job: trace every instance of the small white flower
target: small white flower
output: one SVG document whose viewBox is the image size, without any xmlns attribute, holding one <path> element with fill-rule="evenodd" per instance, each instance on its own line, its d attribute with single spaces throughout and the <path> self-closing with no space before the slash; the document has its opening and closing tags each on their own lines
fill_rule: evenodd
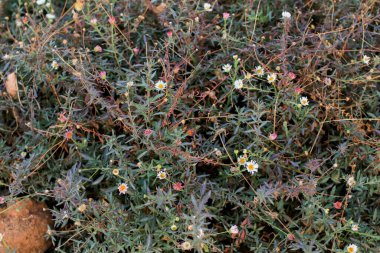
<svg viewBox="0 0 380 253">
<path fill-rule="evenodd" d="M 47 19 L 52 20 L 56 18 L 56 16 L 54 14 L 50 13 L 48 14 L 46 14 L 46 18 L 49 18 Z"/>
<path fill-rule="evenodd" d="M 234 81 L 234 85 L 235 89 L 241 89 L 243 86 L 243 80 L 239 79 L 238 79 Z"/>
<path fill-rule="evenodd" d="M 240 156 L 238 159 L 238 164 L 241 165 L 245 165 L 245 164 L 247 160 L 245 156 Z"/>
<path fill-rule="evenodd" d="M 186 241 L 181 244 L 181 249 L 185 251 L 187 250 L 191 250 L 192 248 L 192 246 L 190 242 L 188 241 Z"/>
<path fill-rule="evenodd" d="M 5 60 L 9 60 L 10 58 L 11 57 L 7 54 L 3 55 L 2 59 Z"/>
<path fill-rule="evenodd" d="M 347 252 L 351 253 L 355 253 L 359 250 L 358 249 L 357 245 L 353 244 L 350 244 L 347 248 Z"/>
<path fill-rule="evenodd" d="M 256 174 L 254 173 L 258 172 L 259 165 L 258 165 L 256 161 L 251 160 L 250 162 L 246 162 L 245 166 L 246 166 L 247 171 L 252 174 Z"/>
<path fill-rule="evenodd" d="M 57 70 L 59 66 L 58 62 L 54 60 L 51 64 L 51 65 L 53 69 Z"/>
<path fill-rule="evenodd" d="M 157 178 L 161 180 L 163 180 L 167 178 L 167 175 L 166 170 L 162 170 L 157 173 Z"/>
<path fill-rule="evenodd" d="M 38 0 L 36 1 L 37 5 L 42 5 L 46 3 L 46 0 Z"/>
<path fill-rule="evenodd" d="M 255 71 L 256 75 L 260 76 L 260 77 L 264 75 L 264 70 L 261 66 L 257 66 L 255 69 Z"/>
<path fill-rule="evenodd" d="M 212 5 L 209 3 L 204 3 L 204 5 L 203 6 L 205 11 L 210 12 L 212 11 Z"/>
<path fill-rule="evenodd" d="M 156 82 L 155 86 L 156 90 L 161 91 L 163 91 L 166 87 L 167 86 L 166 82 L 164 82 L 160 80 L 161 81 Z"/>
<path fill-rule="evenodd" d="M 232 67 L 230 64 L 226 64 L 222 66 L 223 71 L 227 73 L 229 73 Z"/>
<path fill-rule="evenodd" d="M 309 102 L 307 97 L 301 97 L 300 99 L 300 103 L 302 106 L 306 106 L 309 105 Z"/>
<path fill-rule="evenodd" d="M 365 55 L 364 55 L 362 59 L 363 63 L 365 63 L 367 66 L 369 63 L 371 58 L 369 56 Z"/>
<path fill-rule="evenodd" d="M 285 19 L 290 19 L 291 18 L 291 14 L 289 12 L 285 11 L 283 11 L 282 14 L 282 18 Z"/>
<path fill-rule="evenodd" d="M 127 81 L 127 87 L 131 87 L 135 84 L 134 83 L 133 81 L 129 81 L 128 83 Z"/>
<path fill-rule="evenodd" d="M 128 189 L 128 185 L 125 183 L 123 183 L 118 186 L 119 194 L 124 194 L 126 193 Z"/>
<path fill-rule="evenodd" d="M 277 75 L 274 73 L 270 74 L 267 76 L 267 79 L 268 83 L 274 83 L 276 80 L 277 79 Z"/>
<path fill-rule="evenodd" d="M 97 19 L 96 18 L 92 18 L 90 21 L 91 26 L 92 25 L 96 25 L 97 23 Z"/>
<path fill-rule="evenodd" d="M 229 232 L 232 234 L 238 234 L 239 232 L 238 226 L 237 225 L 233 225 L 230 229 Z"/>
<path fill-rule="evenodd" d="M 355 178 L 352 176 L 350 176 L 347 181 L 347 185 L 350 187 L 353 187 L 356 183 Z"/>
<path fill-rule="evenodd" d="M 353 224 L 351 228 L 353 232 L 354 231 L 358 231 L 359 229 L 359 225 L 357 224 Z"/>
</svg>

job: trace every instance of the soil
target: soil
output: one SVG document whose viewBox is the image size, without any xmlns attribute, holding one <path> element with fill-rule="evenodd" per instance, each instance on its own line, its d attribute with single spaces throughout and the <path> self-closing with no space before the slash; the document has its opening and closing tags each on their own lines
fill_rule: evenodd
<svg viewBox="0 0 380 253">
<path fill-rule="evenodd" d="M 34 253 L 44 253 L 51 245 L 51 241 L 45 237 L 48 230 L 48 226 L 53 227 L 53 221 L 50 213 L 44 203 L 40 203 L 30 199 L 23 199 L 25 200 L 20 200 L 5 208 L 0 208 L 0 232 L 3 236 L 3 239 L 0 243 L 0 253 L 10 252 L 25 253 L 23 252 Z"/>
</svg>

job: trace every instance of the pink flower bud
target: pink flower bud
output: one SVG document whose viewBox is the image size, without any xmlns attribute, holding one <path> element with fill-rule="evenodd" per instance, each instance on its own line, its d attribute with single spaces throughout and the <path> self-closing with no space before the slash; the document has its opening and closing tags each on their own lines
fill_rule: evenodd
<svg viewBox="0 0 380 253">
<path fill-rule="evenodd" d="M 275 133 L 271 133 L 269 136 L 269 140 L 273 141 L 274 140 L 276 139 L 278 135 L 276 134 L 278 133 L 273 132 Z"/>
<path fill-rule="evenodd" d="M 116 23 L 116 18 L 114 16 L 110 16 L 108 20 L 108 21 L 111 25 L 115 25 Z"/>
<path fill-rule="evenodd" d="M 333 205 L 335 209 L 341 209 L 342 205 L 342 202 L 338 201 L 333 204 Z"/>
<path fill-rule="evenodd" d="M 184 186 L 181 182 L 177 182 L 173 184 L 173 189 L 177 191 L 181 191 L 184 187 Z"/>
<path fill-rule="evenodd" d="M 293 234 L 288 234 L 287 236 L 288 240 L 292 241 L 295 240 L 295 235 Z"/>
<path fill-rule="evenodd" d="M 149 136 L 153 133 L 153 130 L 149 129 L 147 129 L 144 131 L 144 135 L 148 137 Z"/>
<path fill-rule="evenodd" d="M 101 79 L 105 80 L 106 78 L 106 71 L 101 71 L 99 75 Z"/>
<path fill-rule="evenodd" d="M 67 121 L 68 121 L 68 119 L 64 114 L 66 113 L 61 112 L 59 115 L 58 121 L 61 123 L 63 123 Z"/>
<path fill-rule="evenodd" d="M 230 14 L 226 12 L 224 12 L 223 15 L 223 19 L 226 20 L 230 17 Z"/>
<path fill-rule="evenodd" d="M 92 25 L 96 25 L 97 23 L 97 19 L 96 18 L 92 18 L 90 21 L 91 26 Z"/>
<path fill-rule="evenodd" d="M 296 78 L 296 74 L 292 72 L 289 72 L 288 75 L 291 80 L 294 80 Z"/>
<path fill-rule="evenodd" d="M 94 52 L 102 52 L 102 47 L 98 45 L 95 47 L 94 48 Z"/>
<path fill-rule="evenodd" d="M 172 37 L 173 33 L 171 30 L 168 30 L 166 33 L 168 37 Z"/>
<path fill-rule="evenodd" d="M 295 91 L 297 94 L 301 94 L 302 90 L 302 88 L 298 87 L 297 88 L 296 86 Z"/>
</svg>

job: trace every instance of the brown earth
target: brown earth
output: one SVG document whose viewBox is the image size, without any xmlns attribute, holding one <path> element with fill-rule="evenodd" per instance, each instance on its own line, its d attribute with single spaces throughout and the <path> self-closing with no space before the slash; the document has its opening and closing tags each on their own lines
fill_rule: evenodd
<svg viewBox="0 0 380 253">
<path fill-rule="evenodd" d="M 48 229 L 48 226 L 53 227 L 53 223 L 51 215 L 44 203 L 39 203 L 30 199 L 25 199 L 16 202 L 8 207 L 0 209 L 0 232 L 3 236 L 3 239 L 0 243 L 0 253 L 11 252 L 14 250 L 18 253 L 44 253 L 51 245 L 51 241 L 45 238 L 46 233 Z"/>
</svg>

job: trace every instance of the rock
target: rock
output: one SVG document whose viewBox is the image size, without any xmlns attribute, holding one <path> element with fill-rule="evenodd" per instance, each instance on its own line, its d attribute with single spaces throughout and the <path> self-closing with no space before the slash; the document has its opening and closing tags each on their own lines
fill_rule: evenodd
<svg viewBox="0 0 380 253">
<path fill-rule="evenodd" d="M 51 215 L 44 203 L 39 203 L 30 199 L 23 199 L 5 208 L 0 209 L 0 232 L 3 236 L 3 240 L 0 244 L 0 253 L 11 252 L 24 253 L 44 253 L 51 245 L 51 241 L 45 238 L 48 226 L 53 227 L 53 223 Z"/>
</svg>

